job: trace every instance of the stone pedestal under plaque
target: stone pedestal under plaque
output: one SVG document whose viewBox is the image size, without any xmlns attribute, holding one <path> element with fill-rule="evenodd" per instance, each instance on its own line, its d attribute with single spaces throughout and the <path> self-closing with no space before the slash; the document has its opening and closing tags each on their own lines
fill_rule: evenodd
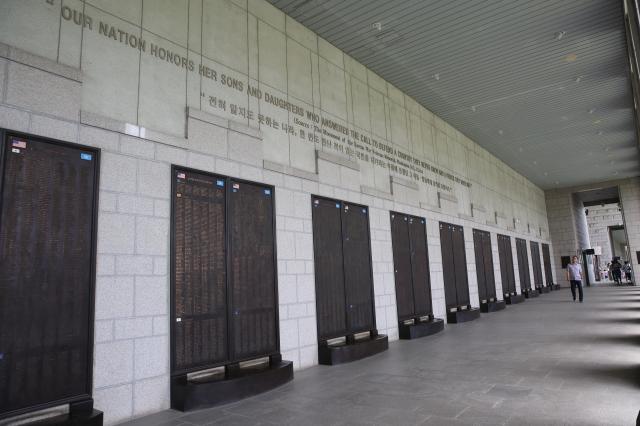
<svg viewBox="0 0 640 426">
<path fill-rule="evenodd" d="M 30 422 L 29 417 L 20 417 L 15 419 L 6 419 L 0 420 L 0 424 L 34 426 L 103 426 L 103 412 L 93 408 L 93 399 L 86 399 L 69 404 L 69 411 L 62 414 L 53 414 L 52 416 L 46 417 L 37 414 L 37 412 L 32 414 L 37 418 Z M 8 420 L 8 424 L 3 422 Z"/>
<path fill-rule="evenodd" d="M 371 356 L 384 351 L 388 349 L 388 339 L 387 335 L 376 335 L 369 338 L 334 345 L 324 344 L 320 344 L 318 350 L 319 360 L 319 364 L 326 365 L 335 365 L 350 362 Z"/>
<path fill-rule="evenodd" d="M 408 324 L 401 322 L 399 325 L 399 335 L 400 339 L 413 339 L 427 336 L 435 334 L 443 330 L 444 328 L 444 323 L 443 319 L 437 318 L 432 318 L 426 321 L 421 321 Z"/>
<path fill-rule="evenodd" d="M 92 412 L 79 415 L 63 414 L 58 416 L 52 417 L 29 423 L 20 423 L 21 425 L 32 426 L 103 426 L 103 412 L 94 409 Z"/>
<path fill-rule="evenodd" d="M 506 304 L 516 304 L 521 303 L 525 301 L 525 297 L 521 294 L 520 295 L 516 294 L 515 295 L 505 296 L 505 300 Z"/>
<path fill-rule="evenodd" d="M 480 304 L 480 311 L 483 313 L 488 313 L 503 310 L 507 307 L 505 301 L 488 301 Z"/>
<path fill-rule="evenodd" d="M 240 368 L 223 378 L 213 379 L 190 379 L 185 375 L 172 378 L 171 383 L 171 408 L 182 411 L 189 411 L 197 409 L 211 407 L 240 400 L 251 396 L 271 390 L 288 382 L 293 379 L 293 362 L 276 359 L 268 365 L 260 368 Z"/>
<path fill-rule="evenodd" d="M 447 313 L 447 323 L 459 323 L 471 321 L 476 319 L 480 317 L 480 310 L 477 308 L 470 308 L 472 309 L 460 310 Z"/>
</svg>

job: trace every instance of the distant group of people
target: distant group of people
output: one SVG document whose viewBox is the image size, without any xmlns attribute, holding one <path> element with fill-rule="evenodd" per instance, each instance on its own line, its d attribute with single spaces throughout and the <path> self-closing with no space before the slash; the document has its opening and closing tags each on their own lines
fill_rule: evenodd
<svg viewBox="0 0 640 426">
<path fill-rule="evenodd" d="M 610 276 L 610 278 L 614 281 L 616 285 L 623 285 L 623 276 L 627 283 L 630 283 L 632 279 L 631 276 L 631 266 L 628 261 L 624 261 L 624 266 L 620 261 L 620 257 L 614 257 L 611 262 L 606 265 L 605 274 L 608 272 Z"/>
</svg>

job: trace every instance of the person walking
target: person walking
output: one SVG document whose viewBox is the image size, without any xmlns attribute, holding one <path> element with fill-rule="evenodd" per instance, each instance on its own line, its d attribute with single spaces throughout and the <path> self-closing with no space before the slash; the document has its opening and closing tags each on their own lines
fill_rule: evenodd
<svg viewBox="0 0 640 426">
<path fill-rule="evenodd" d="M 614 281 L 616 285 L 622 285 L 622 265 L 620 262 L 618 257 L 614 257 L 611 264 L 611 271 L 613 278 Z"/>
<path fill-rule="evenodd" d="M 625 274 L 626 282 L 630 284 L 632 280 L 631 271 L 631 266 L 629 262 L 625 260 L 623 268 Z"/>
<path fill-rule="evenodd" d="M 579 293 L 579 302 L 582 303 L 583 301 L 582 274 L 582 267 L 578 260 L 578 256 L 573 256 L 571 263 L 567 265 L 567 280 L 570 281 L 571 286 L 571 290 L 574 303 L 576 300 L 576 286 Z"/>
</svg>

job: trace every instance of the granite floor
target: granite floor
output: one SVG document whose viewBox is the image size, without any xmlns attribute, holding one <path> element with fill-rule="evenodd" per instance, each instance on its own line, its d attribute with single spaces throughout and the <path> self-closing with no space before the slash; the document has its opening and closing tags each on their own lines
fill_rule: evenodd
<svg viewBox="0 0 640 426">
<path fill-rule="evenodd" d="M 320 366 L 296 372 L 294 381 L 276 390 L 236 403 L 216 408 L 188 413 L 167 411 L 133 421 L 129 425 L 282 425 L 468 425 L 479 424 L 502 425 L 633 425 L 640 408 L 640 287 L 594 287 L 586 289 L 584 304 L 573 303 L 568 289 L 562 289 L 496 313 L 486 314 L 474 322 L 448 326 L 441 334 L 411 341 L 392 342 L 386 352 L 358 362 L 334 367 Z"/>
</svg>

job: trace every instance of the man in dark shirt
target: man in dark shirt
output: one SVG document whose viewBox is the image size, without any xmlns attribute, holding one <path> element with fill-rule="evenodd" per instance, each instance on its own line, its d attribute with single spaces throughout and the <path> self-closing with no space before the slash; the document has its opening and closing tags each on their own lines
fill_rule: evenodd
<svg viewBox="0 0 640 426">
<path fill-rule="evenodd" d="M 620 262 L 618 257 L 615 257 L 612 262 L 611 265 L 611 271 L 614 282 L 618 285 L 622 284 L 622 278 L 621 274 L 622 266 Z"/>
</svg>

